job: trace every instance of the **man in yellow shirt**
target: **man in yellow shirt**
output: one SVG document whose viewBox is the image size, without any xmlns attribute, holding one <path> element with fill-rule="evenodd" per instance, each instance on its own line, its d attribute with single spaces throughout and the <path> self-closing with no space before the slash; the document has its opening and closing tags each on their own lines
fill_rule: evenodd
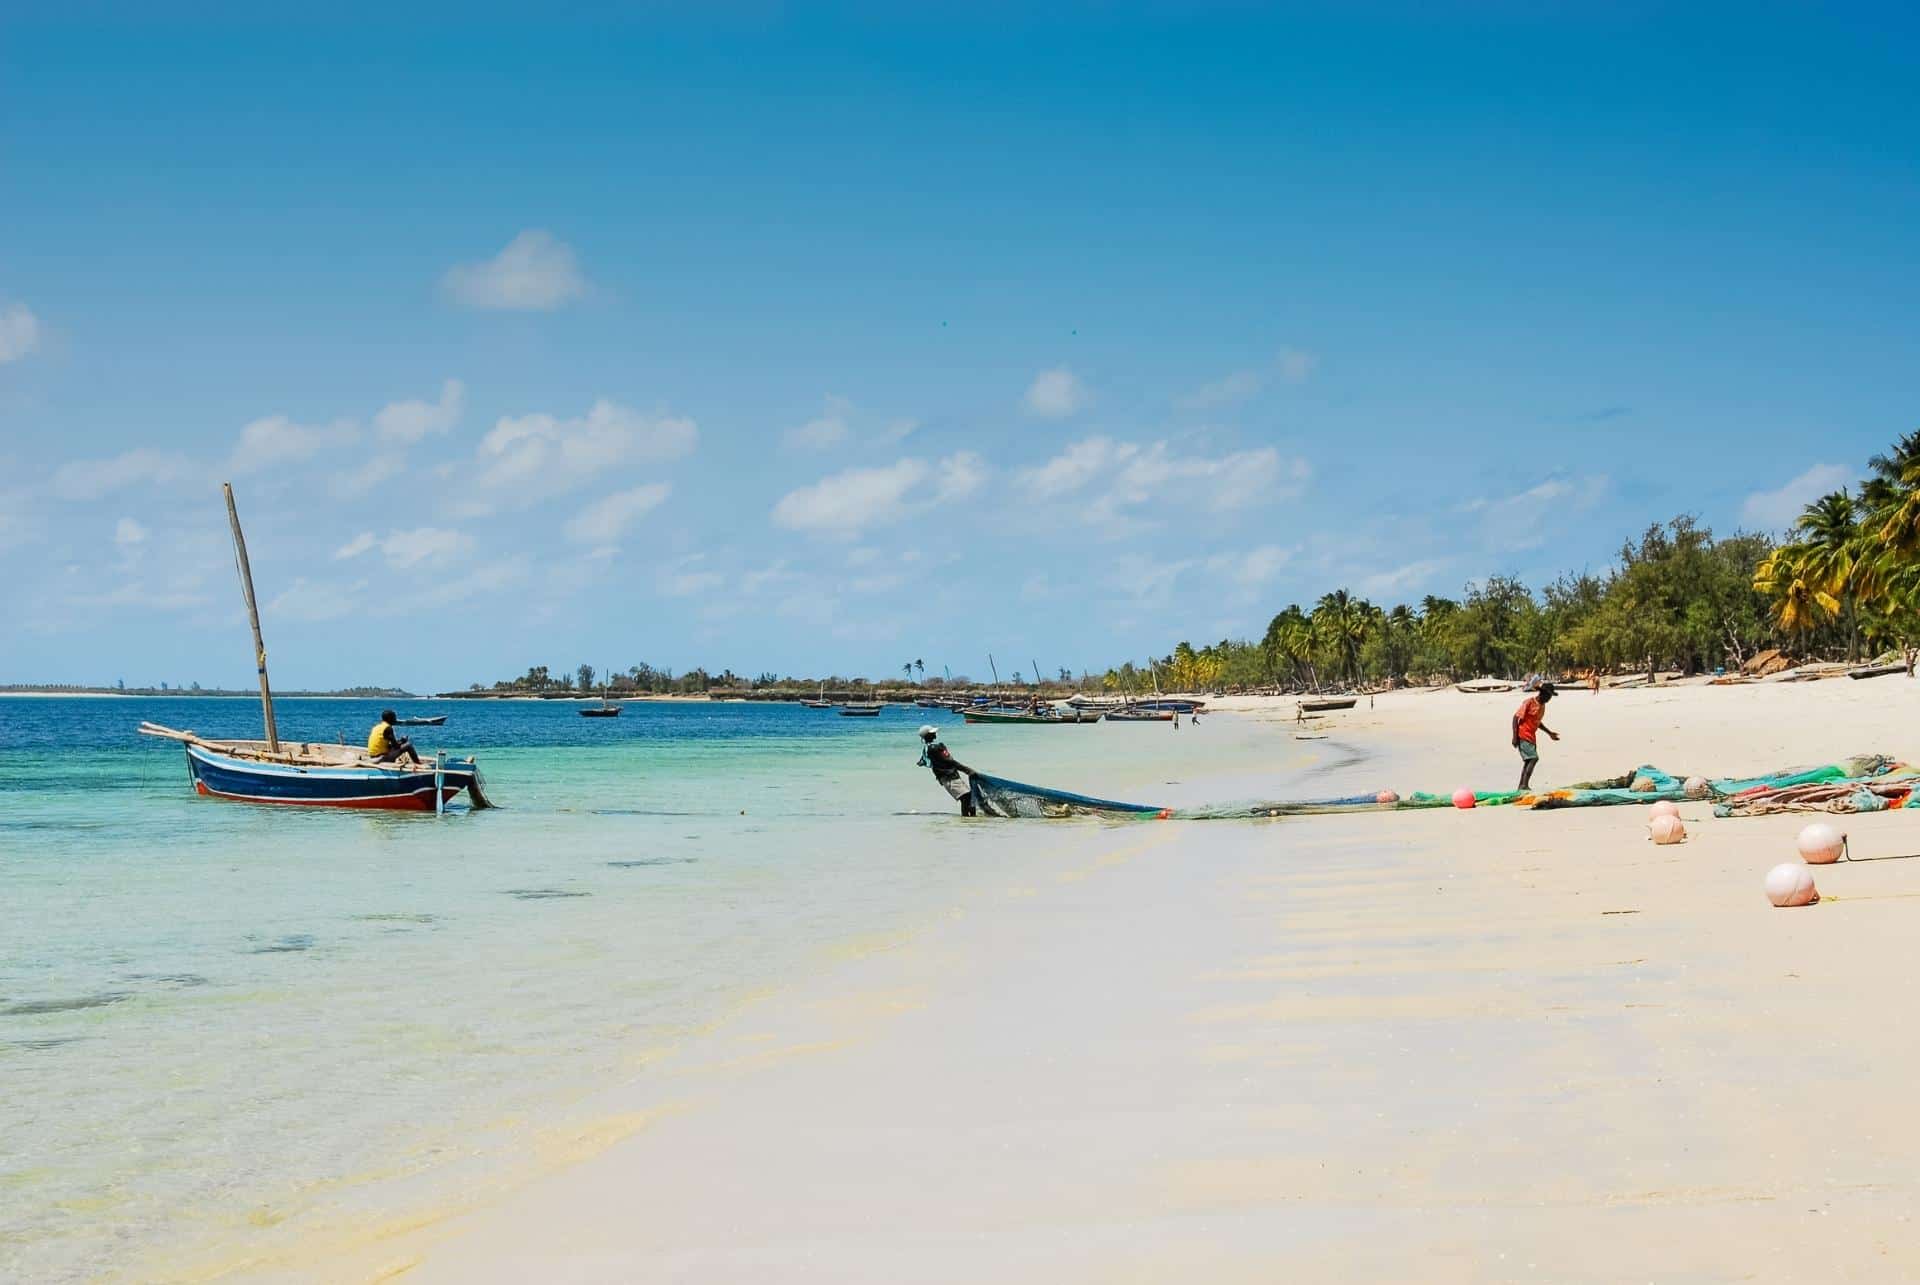
<svg viewBox="0 0 1920 1285">
<path fill-rule="evenodd" d="M 393 762 L 404 761 L 417 764 L 421 761 L 408 739 L 400 736 L 395 732 L 396 714 L 392 709 L 385 709 L 369 734 L 367 748 L 368 756 L 380 762 Z"/>
</svg>

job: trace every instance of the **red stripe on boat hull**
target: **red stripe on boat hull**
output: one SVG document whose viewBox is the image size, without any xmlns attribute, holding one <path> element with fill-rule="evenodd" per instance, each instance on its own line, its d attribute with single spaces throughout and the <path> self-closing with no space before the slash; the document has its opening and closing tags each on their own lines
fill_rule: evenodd
<svg viewBox="0 0 1920 1285">
<path fill-rule="evenodd" d="M 278 798 L 234 794 L 211 790 L 203 781 L 195 780 L 196 791 L 202 796 L 229 801 L 286 806 L 344 808 L 430 812 L 435 809 L 430 786 L 424 793 L 341 800 Z M 442 787 L 446 802 L 455 799 L 463 787 Z"/>
</svg>

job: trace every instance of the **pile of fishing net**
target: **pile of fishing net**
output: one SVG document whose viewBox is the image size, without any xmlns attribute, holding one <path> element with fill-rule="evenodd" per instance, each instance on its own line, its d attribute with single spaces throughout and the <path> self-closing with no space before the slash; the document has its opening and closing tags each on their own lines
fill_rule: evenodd
<svg viewBox="0 0 1920 1285">
<path fill-rule="evenodd" d="M 1905 807 L 1920 783 L 1920 770 L 1881 754 L 1865 754 L 1826 764 L 1791 768 L 1749 777 L 1681 777 L 1647 764 L 1619 776 L 1541 792 L 1475 791 L 1475 807 L 1511 805 L 1539 810 L 1601 806 L 1646 805 L 1661 801 L 1713 800 L 1715 816 L 1725 817 L 1811 811 L 1850 813 Z M 1457 806 L 1453 794 L 1416 791 L 1402 797 L 1388 791 L 1319 799 L 1245 801 L 1179 809 L 1103 799 L 979 774 L 970 777 L 975 808 L 985 816 L 1031 818 L 1077 816 L 1150 817 L 1161 819 L 1233 819 L 1420 810 Z"/>
</svg>

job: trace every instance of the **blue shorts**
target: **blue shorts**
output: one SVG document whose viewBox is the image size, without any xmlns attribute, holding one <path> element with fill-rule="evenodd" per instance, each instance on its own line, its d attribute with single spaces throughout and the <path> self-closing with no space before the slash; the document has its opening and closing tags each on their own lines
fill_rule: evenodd
<svg viewBox="0 0 1920 1285">
<path fill-rule="evenodd" d="M 1532 762 L 1538 760 L 1539 754 L 1537 743 L 1533 741 L 1520 740 L 1517 747 L 1523 761 Z"/>
</svg>

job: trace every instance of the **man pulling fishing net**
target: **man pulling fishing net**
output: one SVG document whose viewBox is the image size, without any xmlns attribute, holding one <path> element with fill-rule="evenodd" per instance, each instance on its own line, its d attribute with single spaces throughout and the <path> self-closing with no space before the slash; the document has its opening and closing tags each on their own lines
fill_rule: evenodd
<svg viewBox="0 0 1920 1285">
<path fill-rule="evenodd" d="M 976 815 L 970 779 L 973 770 L 958 761 L 938 738 L 938 729 L 931 725 L 920 727 L 919 734 L 923 742 L 923 750 L 917 765 L 929 768 L 937 781 L 961 806 L 961 815 L 970 817 Z"/>
</svg>

